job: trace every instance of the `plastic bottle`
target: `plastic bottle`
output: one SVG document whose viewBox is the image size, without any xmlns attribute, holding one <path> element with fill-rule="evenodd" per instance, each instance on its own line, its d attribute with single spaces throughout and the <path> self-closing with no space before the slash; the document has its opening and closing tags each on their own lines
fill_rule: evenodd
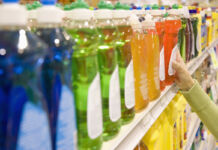
<svg viewBox="0 0 218 150">
<path fill-rule="evenodd" d="M 160 89 L 159 70 L 159 60 L 160 54 L 159 56 L 160 51 L 159 44 L 159 40 L 158 33 L 157 33 L 154 20 L 152 20 L 152 16 L 148 14 L 145 17 L 145 21 L 142 22 L 143 31 L 145 36 L 144 40 L 145 44 L 146 42 L 145 47 L 146 54 L 145 58 L 146 66 L 148 87 L 148 99 L 152 101 L 156 99 L 160 96 Z"/>
<path fill-rule="evenodd" d="M 197 13 L 193 14 L 193 18 L 194 17 L 198 18 L 197 33 L 196 46 L 198 53 L 199 54 L 200 54 L 202 49 L 201 46 L 201 31 L 202 19 L 200 14 L 199 9 L 196 8 Z"/>
<path fill-rule="evenodd" d="M 124 4 L 123 5 L 118 2 L 115 6 L 116 10 L 113 11 L 113 17 L 114 25 L 117 26 L 118 32 L 118 33 L 120 37 L 116 43 L 116 48 L 118 56 L 119 74 L 120 83 L 121 103 L 122 119 L 121 117 L 122 123 L 123 124 L 125 124 L 129 122 L 134 118 L 135 112 L 134 105 L 135 107 L 135 95 L 134 80 L 133 63 L 131 49 L 132 29 L 130 25 L 129 18 L 129 11 L 124 9 L 126 9 Z"/>
<path fill-rule="evenodd" d="M 180 50 L 181 57 L 183 58 L 184 62 L 188 61 L 187 60 L 187 56 L 188 57 L 187 55 L 190 53 L 186 53 L 186 38 L 185 34 L 187 23 L 187 18 L 189 18 L 190 17 L 189 12 L 187 9 L 183 8 L 184 10 L 184 14 L 181 19 L 181 21 L 182 25 L 180 30 L 179 31 L 178 38 L 178 42 Z"/>
<path fill-rule="evenodd" d="M 199 21 L 197 17 L 193 16 L 197 13 L 197 10 L 195 9 L 191 9 L 193 10 L 189 10 L 189 12 L 191 16 L 191 21 L 193 29 L 194 37 L 194 42 L 193 40 L 194 48 L 194 52 L 193 57 L 196 57 L 197 56 L 199 51 L 197 45 L 198 47 L 198 40 L 197 42 L 198 38 L 198 25 Z"/>
<path fill-rule="evenodd" d="M 143 33 L 142 27 L 140 22 L 139 21 L 137 16 L 136 15 L 132 15 L 130 18 L 131 25 L 133 29 L 133 36 L 131 42 L 131 48 L 133 60 L 133 65 L 135 81 L 135 109 L 136 111 L 140 111 L 141 110 L 147 106 L 149 101 L 148 98 L 148 85 L 147 80 L 146 63 L 145 58 L 146 60 L 146 54 L 144 40 L 145 42 L 145 36 Z"/>
<path fill-rule="evenodd" d="M 41 86 L 43 93 L 47 106 L 50 122 L 51 133 L 52 139 L 52 150 L 67 149 L 76 149 L 76 137 L 77 133 L 76 128 L 76 120 L 75 109 L 74 94 L 72 91 L 72 79 L 71 81 L 72 66 L 71 62 L 73 49 L 72 51 L 73 42 L 69 35 L 66 34 L 61 25 L 63 17 L 63 12 L 59 8 L 55 6 L 55 0 L 42 0 L 43 7 L 39 8 L 37 12 L 37 23 L 36 35 L 41 39 L 47 44 L 49 48 L 49 52 L 45 59 L 43 63 L 41 77 Z"/>
<path fill-rule="evenodd" d="M 161 125 L 160 127 L 160 122 L 157 120 L 148 131 L 145 136 L 144 136 L 142 140 L 144 144 L 145 144 L 148 149 L 149 150 L 160 150 L 161 148 L 160 133 Z"/>
<path fill-rule="evenodd" d="M 206 21 L 207 35 L 207 46 L 209 46 L 212 42 L 212 15 L 211 8 L 208 8 L 206 14 L 207 14 Z"/>
<path fill-rule="evenodd" d="M 176 9 L 172 9 L 168 11 L 169 15 L 166 19 L 165 24 L 164 44 L 165 64 L 165 75 L 166 79 L 165 81 L 166 85 L 170 85 L 173 83 L 175 78 L 174 74 L 175 74 L 174 70 L 172 68 L 172 63 L 173 61 L 176 57 L 176 52 L 178 49 L 178 44 L 177 46 L 178 40 L 178 34 L 179 30 L 181 27 L 181 22 L 180 18 L 181 12 Z"/>
<path fill-rule="evenodd" d="M 120 92 L 119 71 L 117 59 L 116 42 L 119 37 L 116 26 L 114 24 L 112 18 L 112 10 L 113 6 L 104 2 L 105 1 L 101 1 L 98 5 L 99 9 L 95 11 L 95 16 L 97 28 L 100 39 L 98 50 L 98 59 L 100 72 L 101 88 L 102 99 L 103 109 L 103 139 L 107 141 L 117 135 L 121 126 L 121 103 Z"/>
<path fill-rule="evenodd" d="M 84 150 L 97 150 L 101 148 L 102 142 L 102 133 L 103 129 L 102 114 L 102 103 L 100 81 L 100 76 L 98 62 L 97 49 L 99 45 L 98 41 L 98 37 L 97 30 L 95 24 L 93 20 L 93 11 L 89 10 L 88 5 L 84 2 L 79 0 L 73 5 L 75 5 L 74 9 L 70 11 L 69 18 L 70 20 L 69 24 L 66 24 L 66 30 L 70 35 L 75 42 L 75 44 L 73 47 L 74 50 L 72 62 L 73 76 L 73 84 L 76 102 L 77 114 L 78 140 L 78 145 L 79 149 Z"/>
<path fill-rule="evenodd" d="M 201 46 L 203 51 L 206 47 L 207 45 L 207 30 L 206 23 L 205 10 L 202 10 L 200 13 L 202 18 L 201 33 L 201 43 L 202 45 Z"/>
<path fill-rule="evenodd" d="M 0 74 L 0 149 L 3 150 L 51 150 L 51 140 L 50 136 L 49 123 L 45 108 L 45 102 L 38 87 L 38 83 L 40 80 L 39 72 L 41 72 L 41 67 L 44 57 L 48 51 L 46 45 L 33 34 L 25 27 L 27 23 L 27 13 L 24 7 L 18 4 L 19 0 L 4 0 L 2 5 L 0 7 L 0 66 L 1 73 Z"/>
<path fill-rule="evenodd" d="M 153 5 L 152 8 L 152 10 L 150 10 L 150 14 L 152 15 L 155 22 L 156 29 L 159 37 L 159 45 L 160 51 L 159 70 L 160 86 L 161 91 L 163 91 L 164 90 L 166 85 L 165 84 L 165 68 L 164 51 L 163 43 L 164 31 L 165 33 L 164 28 L 164 26 L 165 20 L 163 16 L 164 16 L 165 12 L 164 8 L 163 10 L 159 10 L 159 6 L 157 5 Z"/>
</svg>

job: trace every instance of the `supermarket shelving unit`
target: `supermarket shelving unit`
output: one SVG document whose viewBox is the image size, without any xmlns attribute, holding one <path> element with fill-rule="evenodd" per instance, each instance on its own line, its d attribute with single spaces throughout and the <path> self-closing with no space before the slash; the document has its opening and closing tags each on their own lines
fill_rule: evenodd
<svg viewBox="0 0 218 150">
<path fill-rule="evenodd" d="M 136 113 L 135 117 L 131 123 L 122 127 L 119 134 L 113 139 L 107 142 L 104 142 L 103 145 L 102 150 L 132 150 L 139 142 L 145 134 L 157 119 L 167 106 L 176 94 L 178 90 L 175 85 L 174 83 L 172 86 L 168 86 L 161 94 L 161 95 L 156 101 L 150 102 L 146 109 L 138 113 Z M 202 63 L 209 55 L 209 49 L 215 45 L 217 42 L 218 44 L 218 39 L 217 39 L 208 47 L 203 51 L 201 55 L 194 59 L 190 62 L 187 65 L 190 74 L 193 74 L 199 67 Z M 200 123 L 200 121 L 196 115 L 196 120 L 193 128 L 197 131 L 197 127 Z M 196 132 L 194 133 L 190 133 L 190 136 L 188 140 L 193 141 Z M 186 147 L 189 148 L 192 142 L 188 141 Z"/>
</svg>

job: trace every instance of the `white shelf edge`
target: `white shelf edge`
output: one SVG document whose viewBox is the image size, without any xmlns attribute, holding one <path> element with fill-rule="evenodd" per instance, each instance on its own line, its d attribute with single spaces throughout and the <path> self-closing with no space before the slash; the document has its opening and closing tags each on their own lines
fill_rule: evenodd
<svg viewBox="0 0 218 150">
<path fill-rule="evenodd" d="M 136 113 L 135 117 L 132 121 L 132 122 L 127 125 L 122 126 L 122 127 L 118 135 L 113 139 L 107 142 L 103 142 L 102 150 L 132 150 L 139 142 L 150 128 L 164 110 L 171 101 L 176 94 L 178 90 L 175 85 L 174 83 L 173 85 L 166 87 L 166 88 L 161 94 L 161 95 L 156 101 L 150 102 L 146 109 L 139 113 Z M 218 40 L 215 40 L 211 45 L 202 52 L 202 54 L 187 64 L 188 69 L 191 75 L 192 74 L 193 74 L 207 57 L 209 56 L 209 54 L 208 50 L 215 45 L 218 41 Z M 200 120 L 198 120 L 199 122 L 200 124 Z"/>
</svg>

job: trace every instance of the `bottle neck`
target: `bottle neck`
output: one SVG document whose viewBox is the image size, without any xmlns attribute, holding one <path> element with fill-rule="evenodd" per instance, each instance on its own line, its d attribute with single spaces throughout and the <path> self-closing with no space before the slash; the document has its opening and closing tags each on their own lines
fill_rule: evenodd
<svg viewBox="0 0 218 150">
<path fill-rule="evenodd" d="M 69 21 L 65 23 L 64 27 L 68 28 L 72 28 L 73 30 L 73 28 L 78 29 L 87 28 L 94 29 L 95 27 L 95 25 L 94 20 L 69 20 Z"/>
<path fill-rule="evenodd" d="M 23 29 L 23 30 L 27 30 L 29 29 L 25 26 L 10 26 L 6 25 L 8 26 L 0 26 L 0 30 L 4 30 L 13 31 Z"/>
<path fill-rule="evenodd" d="M 113 18 L 114 25 L 117 26 L 130 26 L 129 20 L 126 18 Z"/>
<path fill-rule="evenodd" d="M 115 25 L 112 19 L 113 18 L 109 19 L 96 19 L 96 25 L 98 28 L 103 27 L 114 27 Z"/>
<path fill-rule="evenodd" d="M 37 28 L 59 28 L 63 27 L 62 23 L 43 23 L 37 22 L 36 25 Z"/>
</svg>

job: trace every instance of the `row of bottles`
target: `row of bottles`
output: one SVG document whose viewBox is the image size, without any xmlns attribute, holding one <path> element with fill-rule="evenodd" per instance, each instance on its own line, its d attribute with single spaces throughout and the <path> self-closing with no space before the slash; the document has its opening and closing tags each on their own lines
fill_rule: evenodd
<svg viewBox="0 0 218 150">
<path fill-rule="evenodd" d="M 28 13 L 23 6 L 19 5 L 17 0 L 5 0 L 0 7 L 0 102 L 0 150 L 33 150 L 37 149 L 48 150 L 65 149 L 96 150 L 101 149 L 102 143 L 113 138 L 118 134 L 121 126 L 132 121 L 136 113 L 142 110 L 152 101 L 157 99 L 166 86 L 173 84 L 175 77 L 175 73 L 171 66 L 176 57 L 176 53 L 179 49 L 180 35 L 188 34 L 184 39 L 190 41 L 186 46 L 191 47 L 195 42 L 192 30 L 182 33 L 182 15 L 183 9 L 179 9 L 176 5 L 170 10 L 161 9 L 155 4 L 151 10 L 130 10 L 129 6 L 118 3 L 114 6 L 103 1 L 99 2 L 97 11 L 90 10 L 88 5 L 84 1 L 79 0 L 63 8 L 53 0 L 42 0 L 41 3 L 35 2 L 31 5 L 27 5 Z M 159 122 L 166 122 L 169 111 L 159 118 Z"/>
<path fill-rule="evenodd" d="M 187 104 L 185 99 L 181 94 L 177 94 L 170 103 L 165 110 L 159 117 L 157 120 L 148 131 L 139 144 L 135 148 L 135 150 L 167 150 L 165 149 L 174 150 L 182 150 L 184 147 L 187 141 L 187 133 L 190 122 L 190 108 Z"/>
</svg>

